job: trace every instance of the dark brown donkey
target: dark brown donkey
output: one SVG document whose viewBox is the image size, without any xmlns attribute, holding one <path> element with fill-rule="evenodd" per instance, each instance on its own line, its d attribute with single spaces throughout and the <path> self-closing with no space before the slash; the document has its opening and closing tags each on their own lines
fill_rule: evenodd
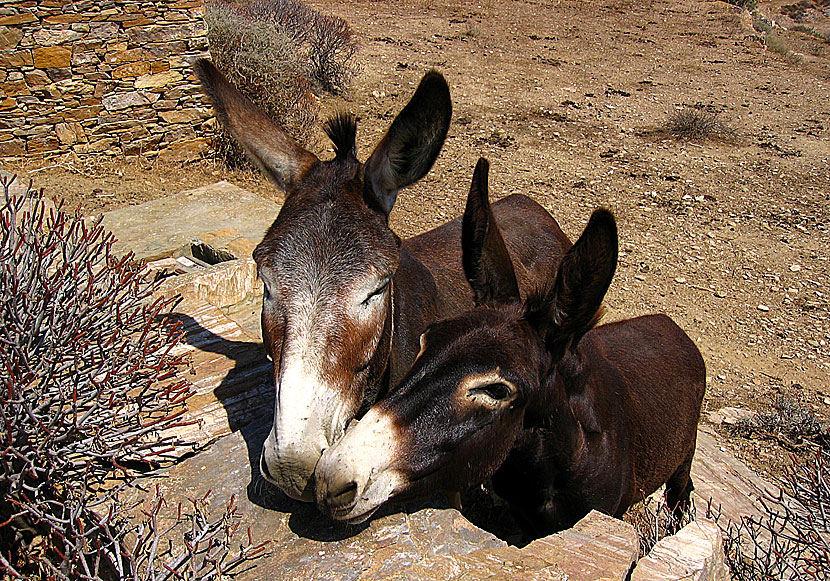
<svg viewBox="0 0 830 581">
<path fill-rule="evenodd" d="M 667 502 L 682 512 L 693 486 L 689 474 L 696 441 L 696 431 L 705 385 L 705 368 L 701 355 L 687 335 L 665 315 L 652 315 L 594 327 L 617 262 L 617 229 L 611 213 L 597 209 L 579 240 L 565 256 L 552 285 L 522 303 L 516 290 L 516 280 L 507 249 L 497 231 L 480 174 L 468 201 L 463 234 L 464 267 L 479 307 L 456 318 L 431 325 L 422 337 L 422 351 L 400 386 L 373 407 L 321 459 L 315 473 L 317 504 L 335 519 L 360 523 L 388 499 L 462 490 L 492 477 L 494 491 L 506 500 L 528 534 L 535 537 L 566 528 L 593 509 L 620 517 L 632 503 L 667 483 Z"/>
<path fill-rule="evenodd" d="M 207 60 L 199 60 L 194 69 L 216 109 L 217 117 L 273 181 L 287 192 L 283 208 L 253 254 L 264 286 L 262 321 L 264 345 L 274 363 L 274 382 L 277 394 L 273 427 L 264 445 L 260 465 L 263 476 L 296 500 L 314 500 L 309 479 L 322 452 L 341 436 L 348 422 L 366 409 L 403 376 L 418 352 L 418 337 L 428 323 L 460 313 L 473 306 L 473 298 L 464 279 L 460 253 L 461 224 L 459 220 L 403 242 L 388 228 L 388 217 L 399 191 L 425 175 L 440 152 L 450 124 L 451 106 L 448 85 L 438 72 L 429 72 L 364 165 L 357 160 L 355 119 L 344 114 L 329 121 L 325 128 L 335 147 L 335 158 L 324 162 L 303 148 L 245 98 Z M 571 243 L 543 208 L 524 196 L 512 196 L 494 205 L 524 291 L 525 272 L 555 267 Z"/>
</svg>

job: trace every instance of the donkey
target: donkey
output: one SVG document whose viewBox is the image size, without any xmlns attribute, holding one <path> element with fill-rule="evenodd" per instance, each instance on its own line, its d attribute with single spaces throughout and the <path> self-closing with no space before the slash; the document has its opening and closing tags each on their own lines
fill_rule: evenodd
<svg viewBox="0 0 830 581">
<path fill-rule="evenodd" d="M 269 178 L 287 193 L 283 207 L 253 254 L 264 289 L 262 321 L 264 347 L 272 360 L 276 400 L 273 426 L 263 446 L 259 467 L 263 477 L 297 500 L 313 501 L 313 489 L 309 481 L 322 452 L 340 438 L 349 422 L 360 415 L 401 379 L 418 352 L 418 337 L 428 323 L 459 314 L 473 306 L 473 298 L 465 281 L 457 242 L 461 237 L 460 219 L 403 242 L 387 225 L 399 190 L 419 180 L 428 172 L 440 152 L 451 121 L 451 100 L 446 80 L 434 70 L 424 76 L 414 94 L 364 164 L 357 160 L 355 117 L 341 114 L 329 120 L 324 129 L 334 145 L 335 159 L 323 162 L 296 142 L 243 95 L 207 60 L 198 60 L 194 68 L 222 123 Z M 523 291 L 529 290 L 528 273 L 547 268 L 552 271 L 572 243 L 543 208 L 525 196 L 515 194 L 494 205 Z"/>
<path fill-rule="evenodd" d="M 619 518 L 631 505 L 666 482 L 668 504 L 681 514 L 693 489 L 690 472 L 705 381 L 704 361 L 690 338 L 666 315 L 651 315 L 595 327 L 617 262 L 617 229 L 612 213 L 602 209 L 595 211 L 580 238 L 562 260 L 553 283 L 521 302 L 510 257 L 488 202 L 485 177 L 477 171 L 464 216 L 463 239 L 464 268 L 478 307 L 456 318 L 432 324 L 421 337 L 421 352 L 399 387 L 371 408 L 320 460 L 315 473 L 317 506 L 336 520 L 361 523 L 387 500 L 463 490 L 492 477 L 493 491 L 507 501 L 524 533 L 535 538 L 569 527 L 594 508 Z"/>
</svg>

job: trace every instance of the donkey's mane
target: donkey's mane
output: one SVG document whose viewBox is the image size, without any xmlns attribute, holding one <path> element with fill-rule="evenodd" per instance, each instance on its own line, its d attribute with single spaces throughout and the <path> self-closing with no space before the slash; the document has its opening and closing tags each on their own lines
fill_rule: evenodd
<svg viewBox="0 0 830 581">
<path fill-rule="evenodd" d="M 357 120 L 353 114 L 344 112 L 338 112 L 324 123 L 323 129 L 326 134 L 332 141 L 335 149 L 335 159 L 356 159 L 356 142 Z"/>
</svg>

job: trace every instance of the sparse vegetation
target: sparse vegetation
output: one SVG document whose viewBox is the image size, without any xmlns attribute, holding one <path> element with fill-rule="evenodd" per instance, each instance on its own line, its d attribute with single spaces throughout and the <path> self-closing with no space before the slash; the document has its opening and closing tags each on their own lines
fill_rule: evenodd
<svg viewBox="0 0 830 581">
<path fill-rule="evenodd" d="M 757 8 L 757 2 L 754 0 L 726 0 L 727 3 L 749 10 L 753 10 Z"/>
<path fill-rule="evenodd" d="M 790 450 L 795 451 L 810 447 L 822 446 L 830 450 L 830 431 L 809 411 L 790 398 L 779 396 L 775 401 L 773 411 L 759 414 L 743 419 L 730 428 L 733 433 L 745 437 L 756 437 L 773 439 Z"/>
<path fill-rule="evenodd" d="M 647 555 L 658 542 L 665 537 L 674 534 L 686 525 L 695 520 L 695 507 L 692 501 L 679 522 L 672 511 L 668 506 L 663 495 L 655 494 L 633 507 L 626 513 L 625 520 L 634 527 L 638 535 L 640 546 L 640 557 Z"/>
<path fill-rule="evenodd" d="M 726 561 L 736 581 L 763 581 L 775 579 L 808 579 L 825 581 L 830 578 L 830 494 L 830 450 L 821 449 L 806 460 L 795 459 L 781 479 L 779 492 L 761 500 L 762 514 L 758 517 L 743 517 L 739 523 L 725 523 L 718 510 L 710 506 L 706 515 L 717 522 L 723 532 Z"/>
<path fill-rule="evenodd" d="M 685 106 L 673 112 L 666 121 L 662 129 L 666 133 L 680 140 L 694 141 L 698 140 L 727 139 L 734 137 L 734 131 L 728 127 L 721 121 L 719 112 L 714 111 L 700 104 L 693 106 Z"/>
<path fill-rule="evenodd" d="M 801 59 L 792 49 L 783 37 L 777 33 L 769 29 L 764 35 L 764 43 L 767 49 L 775 53 L 780 55 L 793 62 L 799 62 Z"/>
<path fill-rule="evenodd" d="M 205 4 L 205 16 L 212 59 L 229 80 L 264 111 L 300 141 L 306 144 L 310 142 L 318 111 L 317 95 L 327 92 L 337 94 L 345 93 L 358 70 L 353 60 L 357 50 L 357 38 L 343 19 L 321 13 L 296 0 L 250 0 L 242 2 L 230 2 L 226 0 L 213 0 Z M 242 158 L 238 145 L 229 145 L 231 138 L 221 133 L 217 145 L 223 157 L 233 165 Z"/>
<path fill-rule="evenodd" d="M 131 523 L 118 496 L 134 481 L 134 469 L 157 465 L 181 442 L 161 433 L 181 421 L 184 401 L 192 394 L 188 383 L 175 377 L 184 360 L 170 351 L 180 338 L 179 329 L 160 316 L 171 307 L 171 299 L 152 299 L 158 284 L 128 256 L 118 258 L 110 252 L 115 238 L 98 223 L 88 224 L 78 211 L 71 215 L 59 204 L 51 208 L 40 193 L 29 189 L 19 196 L 9 193 L 12 181 L 2 176 L 0 207 L 0 472 L 0 573 L 5 578 L 82 579 L 160 579 L 181 573 L 184 578 L 194 578 L 188 571 L 221 571 L 225 565 L 240 562 L 251 554 L 247 548 L 230 558 L 231 510 L 217 520 L 210 520 L 200 504 L 174 521 L 191 524 L 193 539 L 205 541 L 181 548 L 181 554 L 157 545 L 172 530 L 159 524 L 151 507 L 144 522 Z"/>
</svg>

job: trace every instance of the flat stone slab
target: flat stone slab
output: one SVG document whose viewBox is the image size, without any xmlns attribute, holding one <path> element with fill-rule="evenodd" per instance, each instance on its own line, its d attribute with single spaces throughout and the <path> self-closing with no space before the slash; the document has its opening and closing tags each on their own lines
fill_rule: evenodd
<svg viewBox="0 0 830 581">
<path fill-rule="evenodd" d="M 692 495 L 695 503 L 697 516 L 705 516 L 708 502 L 711 497 L 713 509 L 734 522 L 738 522 L 742 516 L 761 515 L 761 506 L 757 500 L 766 494 L 775 493 L 775 487 L 759 476 L 734 456 L 722 450 L 711 427 L 703 425 L 698 429 L 697 446 L 691 473 L 695 489 Z"/>
<path fill-rule="evenodd" d="M 625 581 L 638 555 L 639 544 L 636 532 L 630 524 L 593 510 L 570 529 L 535 541 L 523 548 L 507 547 L 478 550 L 462 556 L 444 556 L 427 559 L 395 575 L 392 579 L 442 579 L 465 580 L 494 579 L 546 579 L 560 581 L 593 581 L 604 580 Z"/>
<path fill-rule="evenodd" d="M 444 555 L 462 555 L 478 549 L 504 547 L 505 543 L 494 536 L 474 526 L 453 509 L 428 508 L 392 509 L 392 513 L 376 517 L 368 524 L 348 526 L 332 522 L 318 511 L 314 505 L 293 501 L 260 477 L 258 470 L 259 451 L 270 427 L 270 417 L 265 421 L 253 422 L 222 438 L 209 448 L 175 465 L 142 484 L 149 490 L 158 485 L 168 504 L 160 518 L 173 514 L 179 502 L 187 505 L 189 498 L 201 498 L 211 489 L 211 514 L 220 514 L 224 506 L 235 495 L 243 539 L 249 526 L 255 542 L 271 541 L 267 554 L 250 563 L 252 567 L 235 578 L 244 580 L 277 579 L 384 579 L 426 558 Z M 139 491 L 130 491 L 125 500 L 137 500 Z"/>
<path fill-rule="evenodd" d="M 138 205 L 118 209 L 104 214 L 104 226 L 115 234 L 118 240 L 114 247 L 116 253 L 134 252 L 137 258 L 144 259 L 160 258 L 190 243 L 192 238 L 226 228 L 235 230 L 254 244 L 259 243 L 279 212 L 281 204 L 266 199 L 225 181 L 167 196 Z"/>
<path fill-rule="evenodd" d="M 656 543 L 648 555 L 639 561 L 631 576 L 631 581 L 673 581 L 683 579 L 694 581 L 729 581 L 731 576 L 725 561 L 720 530 L 716 524 L 707 519 L 700 518 L 681 529 L 677 534 L 665 538 Z"/>
</svg>

